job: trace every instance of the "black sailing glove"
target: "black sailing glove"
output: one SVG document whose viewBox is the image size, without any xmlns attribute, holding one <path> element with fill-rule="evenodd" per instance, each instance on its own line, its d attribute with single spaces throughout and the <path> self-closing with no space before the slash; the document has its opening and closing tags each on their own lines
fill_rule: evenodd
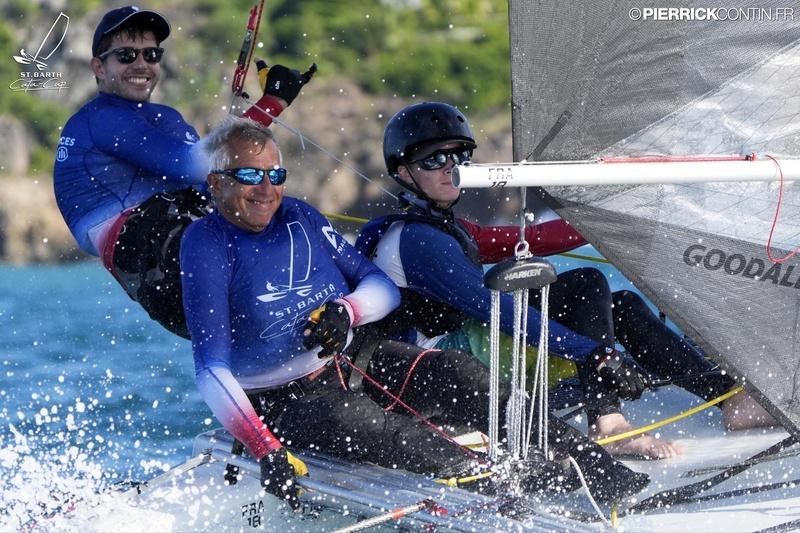
<svg viewBox="0 0 800 533">
<path fill-rule="evenodd" d="M 303 86 L 310 81 L 317 68 L 314 63 L 309 70 L 302 74 L 297 70 L 288 68 L 278 64 L 268 67 L 266 62 L 257 58 L 256 62 L 261 86 L 265 95 L 273 96 L 282 99 L 287 102 L 287 105 L 291 104 L 298 95 Z"/>
<path fill-rule="evenodd" d="M 642 393 L 648 388 L 649 384 L 646 377 L 641 373 L 633 362 L 625 358 L 623 353 L 611 348 L 601 347 L 590 354 L 598 362 L 597 371 L 607 388 L 617 391 L 620 398 L 624 400 L 635 400 L 641 397 Z"/>
<path fill-rule="evenodd" d="M 289 460 L 289 456 L 286 449 L 282 447 L 272 451 L 260 459 L 260 463 L 261 483 L 265 491 L 288 503 L 294 510 L 298 510 L 301 506 L 298 498 L 300 492 L 300 488 L 296 481 L 295 474 L 295 469 Z"/>
<path fill-rule="evenodd" d="M 347 310 L 344 305 L 333 302 L 329 302 L 311 313 L 305 329 L 306 338 L 304 342 L 304 348 L 309 349 L 317 345 L 321 346 L 322 350 L 318 353 L 318 357 L 323 358 L 332 356 L 341 352 L 346 345 L 348 331 L 350 327 L 350 318 Z"/>
</svg>

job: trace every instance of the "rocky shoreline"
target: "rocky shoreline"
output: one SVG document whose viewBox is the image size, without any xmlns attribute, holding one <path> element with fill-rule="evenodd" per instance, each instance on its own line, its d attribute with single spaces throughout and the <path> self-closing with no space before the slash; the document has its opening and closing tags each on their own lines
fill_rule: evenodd
<svg viewBox="0 0 800 533">
<path fill-rule="evenodd" d="M 335 213 L 370 218 L 393 208 L 396 202 L 390 195 L 399 188 L 385 173 L 381 143 L 384 124 L 394 111 L 410 102 L 398 102 L 393 98 L 374 100 L 346 80 L 317 80 L 314 93 L 303 96 L 303 105 L 290 107 L 284 118 L 292 124 L 300 125 L 314 138 L 302 138 L 288 129 L 276 128 L 276 137 L 280 142 L 286 166 L 292 176 L 286 187 L 286 194 L 304 199 L 325 213 Z M 0 157 L 0 254 L 0 262 L 10 264 L 56 264 L 84 260 L 91 257 L 79 249 L 61 216 L 55 200 L 51 175 L 29 176 L 23 175 L 29 163 L 28 156 L 13 164 L 12 159 Z M 494 110 L 475 116 L 473 130 L 480 148 L 476 153 L 476 162 L 512 161 L 512 142 L 508 110 Z M 516 194 L 501 191 L 480 190 L 466 193 L 459 204 L 459 214 L 481 224 L 511 221 L 517 212 Z M 29 153 L 32 148 L 24 141 L 12 143 L 13 149 L 8 153 Z M 199 130 L 202 135 L 211 126 L 207 124 Z"/>
<path fill-rule="evenodd" d="M 0 186 L 0 262 L 17 265 L 37 263 L 52 264 L 65 263 L 86 259 L 90 257 L 79 249 L 61 216 L 57 208 L 50 178 L 1 177 Z"/>
</svg>

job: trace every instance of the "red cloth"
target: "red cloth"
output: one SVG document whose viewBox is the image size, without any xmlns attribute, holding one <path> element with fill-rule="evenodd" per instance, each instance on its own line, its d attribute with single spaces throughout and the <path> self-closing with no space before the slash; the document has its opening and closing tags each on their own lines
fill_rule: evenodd
<svg viewBox="0 0 800 533">
<path fill-rule="evenodd" d="M 269 95 L 264 95 L 241 116 L 257 121 L 267 127 L 272 124 L 272 118 L 268 115 L 278 116 L 284 109 L 277 98 Z"/>
<path fill-rule="evenodd" d="M 101 261 L 107 270 L 122 284 L 117 275 L 114 263 L 114 252 L 118 238 L 129 216 L 136 207 L 132 207 L 122 212 L 116 219 L 106 235 L 100 254 Z"/>
<path fill-rule="evenodd" d="M 525 227 L 525 239 L 529 246 L 529 250 L 533 255 L 542 256 L 554 255 L 574 249 L 588 243 L 581 235 L 565 221 L 560 219 Z M 496 226 L 484 227 L 459 219 L 475 238 L 480 252 L 480 259 L 482 264 L 493 264 L 513 256 L 515 247 L 519 241 L 519 226 Z"/>
</svg>

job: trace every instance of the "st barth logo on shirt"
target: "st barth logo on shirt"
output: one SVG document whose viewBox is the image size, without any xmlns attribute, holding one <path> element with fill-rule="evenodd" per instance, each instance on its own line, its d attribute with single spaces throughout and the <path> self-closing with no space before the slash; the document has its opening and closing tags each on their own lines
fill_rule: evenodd
<svg viewBox="0 0 800 533">
<path fill-rule="evenodd" d="M 308 281 L 311 269 L 311 244 L 305 229 L 299 222 L 290 222 L 287 226 L 291 239 L 291 253 L 288 284 L 275 284 L 271 281 L 267 281 L 266 285 L 267 293 L 256 298 L 263 302 L 270 302 L 282 299 L 290 294 L 295 293 L 305 298 L 314 288 L 310 285 L 299 285 Z"/>
<path fill-rule="evenodd" d="M 284 274 L 289 277 L 283 284 L 270 279 L 266 283 L 267 293 L 257 296 L 258 301 L 269 303 L 275 302 L 288 297 L 292 297 L 290 301 L 272 314 L 274 321 L 264 329 L 260 335 L 261 339 L 270 339 L 304 327 L 310 309 L 315 309 L 334 296 L 336 292 L 335 286 L 316 287 L 308 283 L 312 268 L 312 246 L 306 230 L 301 223 L 295 221 L 287 224 L 291 245 L 289 261 L 289 267 Z"/>
</svg>

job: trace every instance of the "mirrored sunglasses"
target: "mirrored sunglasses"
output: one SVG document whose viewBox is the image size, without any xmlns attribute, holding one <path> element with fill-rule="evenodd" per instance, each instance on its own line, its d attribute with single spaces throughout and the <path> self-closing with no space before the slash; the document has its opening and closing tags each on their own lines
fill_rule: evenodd
<svg viewBox="0 0 800 533">
<path fill-rule="evenodd" d="M 471 158 L 470 150 L 459 148 L 455 149 L 445 150 L 439 150 L 425 158 L 415 161 L 421 168 L 428 171 L 443 168 L 447 163 L 449 157 L 457 165 L 465 162 L 469 162 Z"/>
<path fill-rule="evenodd" d="M 148 47 L 141 49 L 130 47 L 122 47 L 110 50 L 103 53 L 98 56 L 100 59 L 104 59 L 112 54 L 115 54 L 118 62 L 122 64 L 130 64 L 136 61 L 137 57 L 141 53 L 145 61 L 152 64 L 159 63 L 161 60 L 164 52 L 164 48 L 154 47 Z"/>
<path fill-rule="evenodd" d="M 238 182 L 247 185 L 259 185 L 264 179 L 268 175 L 269 182 L 275 186 L 283 184 L 286 180 L 287 172 L 285 168 L 278 167 L 267 170 L 252 168 L 241 168 L 235 169 L 215 170 L 210 173 L 215 174 L 220 174 L 232 177 Z"/>
</svg>

